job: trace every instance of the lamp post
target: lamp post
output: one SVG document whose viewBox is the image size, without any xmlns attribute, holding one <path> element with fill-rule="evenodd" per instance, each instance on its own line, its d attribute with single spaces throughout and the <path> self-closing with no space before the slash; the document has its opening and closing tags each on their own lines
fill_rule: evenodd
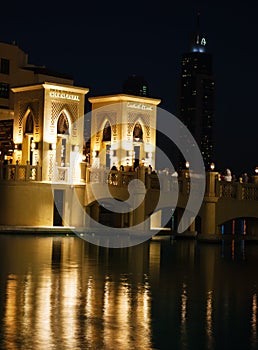
<svg viewBox="0 0 258 350">
<path fill-rule="evenodd" d="M 258 185 L 258 167 L 255 167 L 255 171 L 254 169 L 255 175 L 252 176 L 252 181 L 253 183 Z"/>
<path fill-rule="evenodd" d="M 215 164 L 212 162 L 210 165 L 210 170 L 213 171 L 214 171 L 215 167 Z"/>
</svg>

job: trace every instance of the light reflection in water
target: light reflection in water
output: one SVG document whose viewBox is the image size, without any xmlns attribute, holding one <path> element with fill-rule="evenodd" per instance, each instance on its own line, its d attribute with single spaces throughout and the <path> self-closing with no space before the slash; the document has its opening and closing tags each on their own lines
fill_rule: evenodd
<svg viewBox="0 0 258 350">
<path fill-rule="evenodd" d="M 119 325 L 120 338 L 118 340 L 118 344 L 121 349 L 122 345 L 123 344 L 130 344 L 130 314 L 131 310 L 130 303 L 130 287 L 127 281 L 126 282 L 126 278 L 122 277 L 119 286 L 117 298 L 117 321 Z"/>
<path fill-rule="evenodd" d="M 206 332 L 208 340 L 208 349 L 210 349 L 212 348 L 213 336 L 213 293 L 212 291 L 208 291 L 207 297 L 206 308 Z"/>
<path fill-rule="evenodd" d="M 85 311 L 86 321 L 85 337 L 86 336 L 87 343 L 91 343 L 93 341 L 94 337 L 94 333 L 93 318 L 94 318 L 93 305 L 94 292 L 93 287 L 94 289 L 94 284 L 93 280 L 91 276 L 90 275 L 87 282 L 86 297 Z"/>
<path fill-rule="evenodd" d="M 115 303 L 114 292 L 114 288 L 112 288 L 112 283 L 109 278 L 109 276 L 106 276 L 104 288 L 104 292 L 103 311 L 103 324 L 104 328 L 103 333 L 103 341 L 105 345 L 106 348 L 110 348 L 112 344 L 112 340 L 114 337 L 114 331 L 115 333 L 114 327 L 112 330 L 112 312 L 115 308 L 114 301 Z"/>
<path fill-rule="evenodd" d="M 0 267 L 0 294 L 2 309 L 0 309 L 1 332 L 0 349 L 42 350 L 42 348 L 69 350 L 94 349 L 138 350 L 165 349 L 168 342 L 170 348 L 190 349 L 193 344 L 198 348 L 216 349 L 221 348 L 218 344 L 221 332 L 228 333 L 227 344 L 231 344 L 230 332 L 234 326 L 234 344 L 238 344 L 242 338 L 249 348 L 257 349 L 257 272 L 255 268 L 257 260 L 257 250 L 253 250 L 253 262 L 249 246 L 245 247 L 238 240 L 225 244 L 224 254 L 225 258 L 221 259 L 221 245 L 201 245 L 193 255 L 190 242 L 176 242 L 171 246 L 167 244 L 149 243 L 130 250 L 111 250 L 99 249 L 76 238 L 54 239 L 50 237 L 31 239 L 26 240 L 20 237 L 10 243 L 13 254 L 4 254 L 4 245 L 0 244 L 2 263 Z M 243 261 L 245 248 L 248 259 Z M 4 239 L 0 237 L 1 244 Z"/>
<path fill-rule="evenodd" d="M 181 301 L 181 324 L 184 325 L 185 325 L 187 313 L 187 288 L 185 283 L 184 283 L 182 288 Z"/>
<path fill-rule="evenodd" d="M 137 320 L 137 328 L 140 330 L 139 335 L 137 338 L 137 344 L 139 345 L 139 349 L 147 349 L 151 348 L 151 312 L 150 307 L 151 307 L 150 303 L 151 301 L 149 289 L 150 287 L 148 281 L 145 281 L 143 285 L 139 285 L 138 287 L 137 296 L 136 301 L 137 299 L 137 306 L 135 311 L 133 312 L 136 314 Z"/>
<path fill-rule="evenodd" d="M 252 345 L 253 349 L 256 349 L 257 343 L 257 294 L 255 293 L 252 298 L 252 315 L 251 320 L 252 338 Z"/>
<path fill-rule="evenodd" d="M 50 270 L 44 272 L 44 274 L 40 276 L 38 287 L 36 291 L 36 295 L 34 296 L 35 300 L 35 334 L 34 332 L 35 343 L 39 345 L 44 343 L 46 347 L 50 348 L 52 346 L 51 327 L 51 289 L 52 291 L 51 281 Z"/>
<path fill-rule="evenodd" d="M 6 303 L 5 320 L 6 330 L 6 347 L 12 349 L 18 349 L 16 345 L 17 323 L 17 319 L 16 315 L 17 309 L 16 310 L 17 294 L 17 287 L 18 285 L 17 280 L 17 276 L 16 276 L 12 274 L 8 276 L 8 277 L 6 289 L 7 298 Z"/>
<path fill-rule="evenodd" d="M 233 238 L 231 246 L 231 252 L 232 260 L 236 259 L 235 258 L 235 241 Z"/>
<path fill-rule="evenodd" d="M 69 349 L 76 349 L 77 344 L 76 339 L 77 339 L 75 335 L 78 328 L 78 323 L 77 325 L 78 319 L 77 315 L 78 295 L 79 290 L 78 275 L 78 269 L 72 269 L 70 270 L 64 270 L 61 281 L 62 284 L 60 293 L 61 301 L 60 299 L 61 305 L 61 319 L 60 319 L 62 327 L 62 336 L 64 340 L 63 348 L 68 350 Z"/>
<path fill-rule="evenodd" d="M 181 339 L 182 349 L 187 348 L 187 307 L 188 296 L 187 295 L 187 286 L 184 282 L 182 286 L 181 301 Z"/>
</svg>

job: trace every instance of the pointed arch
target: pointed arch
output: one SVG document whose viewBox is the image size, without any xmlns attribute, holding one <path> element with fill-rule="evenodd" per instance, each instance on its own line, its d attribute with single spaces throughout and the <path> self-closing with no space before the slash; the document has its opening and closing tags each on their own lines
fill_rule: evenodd
<svg viewBox="0 0 258 350">
<path fill-rule="evenodd" d="M 26 113 L 24 115 L 24 134 L 33 134 L 34 132 L 34 116 L 32 111 L 30 107 L 28 107 Z"/>
<path fill-rule="evenodd" d="M 143 130 L 140 122 L 138 121 L 137 121 L 134 126 L 133 131 L 133 137 L 134 141 L 141 142 L 143 141 Z"/>
<path fill-rule="evenodd" d="M 103 131 L 102 142 L 111 142 L 111 139 L 112 131 L 110 122 L 107 120 L 104 125 Z"/>
<path fill-rule="evenodd" d="M 69 135 L 70 127 L 70 123 L 66 112 L 63 109 L 60 114 L 57 120 L 57 134 L 62 135 Z"/>
</svg>

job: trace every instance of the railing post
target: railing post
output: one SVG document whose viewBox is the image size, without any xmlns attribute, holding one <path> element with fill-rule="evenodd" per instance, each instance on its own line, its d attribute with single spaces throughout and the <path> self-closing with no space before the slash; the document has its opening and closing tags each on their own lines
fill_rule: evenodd
<svg viewBox="0 0 258 350">
<path fill-rule="evenodd" d="M 15 168 L 15 172 L 14 177 L 15 181 L 19 180 L 19 167 L 18 162 L 20 161 L 16 160 Z"/>
<path fill-rule="evenodd" d="M 41 181 L 41 167 L 39 166 L 39 162 L 37 162 L 36 169 L 36 181 Z"/>
<path fill-rule="evenodd" d="M 118 187 L 122 187 L 122 172 L 120 171 L 118 171 L 117 176 L 117 181 Z"/>
<path fill-rule="evenodd" d="M 26 162 L 26 168 L 25 179 L 27 182 L 30 178 L 30 165 L 28 159 Z"/>
<path fill-rule="evenodd" d="M 170 177 L 167 171 L 164 175 L 163 180 L 163 191 L 168 192 L 170 191 Z"/>
<path fill-rule="evenodd" d="M 141 165 L 141 166 L 138 167 L 138 179 L 141 180 L 145 185 L 145 167 Z"/>
<path fill-rule="evenodd" d="M 242 190 L 243 188 L 243 184 L 238 182 L 237 184 L 237 188 L 236 199 L 238 200 L 242 200 L 243 198 Z"/>
<path fill-rule="evenodd" d="M 220 180 L 218 179 L 218 175 L 215 179 L 215 195 L 216 197 L 220 197 Z"/>
<path fill-rule="evenodd" d="M 147 190 L 151 188 L 151 174 L 147 173 L 146 176 L 146 188 Z"/>
<path fill-rule="evenodd" d="M 85 182 L 88 183 L 90 182 L 90 168 L 88 167 L 86 167 L 86 175 Z"/>
<path fill-rule="evenodd" d="M 207 172 L 206 175 L 206 191 L 205 195 L 209 197 L 215 197 L 216 193 L 215 184 L 216 184 L 216 180 L 218 173 L 216 172 Z"/>
<path fill-rule="evenodd" d="M 0 180 L 3 180 L 3 164 L 1 160 L 0 163 Z"/>
<path fill-rule="evenodd" d="M 182 179 L 182 191 L 183 195 L 188 194 L 188 178 L 184 177 Z"/>
</svg>

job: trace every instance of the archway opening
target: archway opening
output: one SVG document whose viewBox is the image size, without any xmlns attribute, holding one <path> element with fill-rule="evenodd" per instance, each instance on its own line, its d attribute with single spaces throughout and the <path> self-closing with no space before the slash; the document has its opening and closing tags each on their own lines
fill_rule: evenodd
<svg viewBox="0 0 258 350">
<path fill-rule="evenodd" d="M 35 148 L 35 143 L 33 139 L 34 129 L 34 119 L 32 114 L 29 110 L 29 112 L 26 119 L 24 132 L 23 149 L 23 160 L 24 162 L 29 161 L 30 166 L 31 165 L 34 165 L 35 161 L 34 163 L 33 155 Z"/>
<path fill-rule="evenodd" d="M 65 167 L 69 161 L 69 141 L 70 127 L 68 118 L 64 112 L 62 112 L 59 117 L 57 123 L 57 136 L 56 157 L 56 161 L 58 166 Z"/>
<path fill-rule="evenodd" d="M 89 226 L 94 227 L 99 223 L 105 226 L 117 228 L 120 228 L 129 227 L 129 224 L 131 212 L 129 207 L 128 206 L 128 211 L 125 213 L 119 213 L 115 212 L 113 203 L 110 200 L 106 199 L 101 201 L 101 204 L 97 202 L 92 203 L 90 206 L 88 206 L 86 210 L 91 218 Z"/>
<path fill-rule="evenodd" d="M 135 169 L 140 165 L 140 161 L 142 157 L 143 151 L 142 143 L 143 141 L 143 132 L 141 124 L 138 122 L 137 122 L 134 127 L 133 132 L 134 151 L 134 169 Z"/>
<path fill-rule="evenodd" d="M 110 152 L 111 148 L 111 139 L 112 133 L 111 126 L 109 121 L 108 120 L 105 124 L 103 131 L 102 139 L 103 145 L 104 143 L 103 147 L 105 148 L 105 166 L 108 168 L 110 168 L 111 164 L 111 156 Z"/>
</svg>

